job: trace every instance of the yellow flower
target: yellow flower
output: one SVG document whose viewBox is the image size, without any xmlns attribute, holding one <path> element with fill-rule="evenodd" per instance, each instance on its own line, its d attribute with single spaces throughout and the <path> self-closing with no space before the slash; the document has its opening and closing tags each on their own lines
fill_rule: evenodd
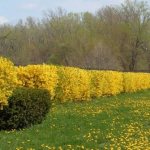
<svg viewBox="0 0 150 150">
<path fill-rule="evenodd" d="M 4 105 L 7 105 L 7 100 L 10 95 L 11 95 L 13 90 L 15 89 L 19 82 L 18 83 L 17 76 L 16 68 L 13 64 L 13 63 L 5 58 L 0 57 L 0 109 L 2 109 Z"/>
</svg>

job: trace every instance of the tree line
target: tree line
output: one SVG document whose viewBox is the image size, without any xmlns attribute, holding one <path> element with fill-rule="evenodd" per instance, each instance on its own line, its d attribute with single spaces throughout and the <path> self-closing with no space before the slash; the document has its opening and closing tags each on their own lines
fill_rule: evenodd
<svg viewBox="0 0 150 150">
<path fill-rule="evenodd" d="M 72 66 L 88 69 L 132 71 L 138 71 L 145 70 L 150 71 L 150 8 L 148 3 L 129 0 L 125 0 L 124 3 L 119 6 L 108 6 L 101 8 L 95 13 L 86 12 L 80 13 L 69 13 L 61 8 L 54 11 L 49 10 L 45 12 L 42 19 L 36 19 L 32 17 L 28 17 L 25 21 L 19 20 L 17 24 L 14 25 L 10 24 L 0 25 L 0 55 L 10 58 L 16 65 L 39 64 L 43 63 L 59 65 Z"/>
</svg>

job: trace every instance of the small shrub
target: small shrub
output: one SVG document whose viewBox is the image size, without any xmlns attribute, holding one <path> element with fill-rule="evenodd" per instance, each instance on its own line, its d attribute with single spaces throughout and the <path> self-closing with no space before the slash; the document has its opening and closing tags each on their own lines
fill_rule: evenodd
<svg viewBox="0 0 150 150">
<path fill-rule="evenodd" d="M 19 88 L 15 90 L 14 91 L 12 95 L 8 100 L 8 106 L 5 106 L 3 110 L 0 110 L 0 130 L 5 130 L 20 129 L 28 127 L 32 125 L 41 123 L 49 111 L 50 105 L 50 96 L 48 91 L 44 89 L 40 89 L 24 88 Z"/>
</svg>

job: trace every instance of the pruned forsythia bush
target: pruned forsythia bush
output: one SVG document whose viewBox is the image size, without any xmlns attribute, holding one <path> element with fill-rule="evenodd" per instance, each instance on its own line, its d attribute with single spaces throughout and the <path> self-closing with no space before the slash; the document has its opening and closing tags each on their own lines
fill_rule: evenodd
<svg viewBox="0 0 150 150">
<path fill-rule="evenodd" d="M 90 77 L 87 71 L 82 69 L 70 67 L 59 67 L 58 76 L 59 74 L 59 80 L 58 84 L 57 91 L 56 99 L 58 99 L 62 101 L 62 102 L 69 101 L 76 101 L 89 100 L 90 98 Z"/>
<path fill-rule="evenodd" d="M 123 92 L 123 74 L 119 72 L 111 71 L 91 71 L 91 96 L 94 97 L 99 97 L 103 95 L 115 95 L 120 93 Z"/>
<path fill-rule="evenodd" d="M 9 98 L 8 101 L 8 106 L 4 106 L 4 110 L 0 110 L 0 130 L 5 130 L 20 129 L 28 127 L 32 125 L 37 124 L 42 122 L 46 115 L 49 111 L 50 105 L 50 95 L 48 91 L 49 90 L 41 89 L 23 88 L 17 88 Z"/>
<path fill-rule="evenodd" d="M 149 89 L 150 87 L 150 74 L 148 73 L 124 73 L 123 75 L 123 79 L 124 85 L 123 83 L 124 87 L 124 92 L 135 92 L 140 90 Z"/>
<path fill-rule="evenodd" d="M 41 88 L 46 89 L 50 92 L 51 98 L 54 98 L 55 94 L 55 90 L 57 85 L 58 79 L 57 71 L 57 67 L 52 65 L 29 65 L 25 67 L 19 67 L 18 70 L 18 79 L 22 82 L 22 86 L 24 87 Z"/>
<path fill-rule="evenodd" d="M 13 89 L 17 86 L 18 83 L 17 78 L 17 74 L 16 67 L 14 67 L 13 63 L 7 59 L 5 58 L 0 57 L 0 109 L 3 109 L 3 106 L 6 105 L 7 105 L 7 101 L 8 97 L 12 94 Z"/>
</svg>

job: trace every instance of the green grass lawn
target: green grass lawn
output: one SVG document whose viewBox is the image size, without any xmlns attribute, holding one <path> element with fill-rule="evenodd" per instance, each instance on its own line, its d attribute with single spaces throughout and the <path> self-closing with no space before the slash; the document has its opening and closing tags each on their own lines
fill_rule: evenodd
<svg viewBox="0 0 150 150">
<path fill-rule="evenodd" d="M 106 97 L 95 100 L 89 102 L 75 103 L 58 104 L 53 106 L 51 111 L 48 115 L 47 119 L 40 125 L 37 125 L 25 130 L 19 131 L 13 131 L 9 132 L 3 131 L 0 132 L 0 150 L 13 150 L 18 149 L 27 150 L 46 150 L 50 149 L 63 150 L 61 149 L 67 150 L 71 149 L 78 150 L 84 149 L 91 150 L 108 149 L 115 150 L 119 150 L 119 148 L 123 150 L 129 149 L 132 150 L 150 150 L 150 90 L 140 92 L 131 94 L 122 94 L 115 97 Z"/>
</svg>

